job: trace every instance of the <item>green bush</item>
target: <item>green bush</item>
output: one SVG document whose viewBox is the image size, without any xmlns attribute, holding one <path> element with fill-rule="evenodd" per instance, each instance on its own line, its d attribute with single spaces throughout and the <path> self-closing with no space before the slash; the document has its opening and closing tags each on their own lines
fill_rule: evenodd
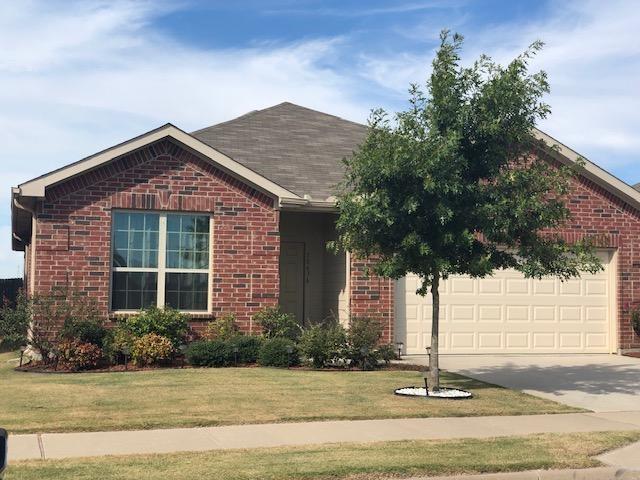
<svg viewBox="0 0 640 480">
<path fill-rule="evenodd" d="M 100 320 L 85 320 L 73 318 L 67 318 L 60 332 L 60 337 L 65 340 L 77 340 L 83 343 L 89 343 L 97 346 L 103 348 L 105 338 L 107 334 L 107 329 L 105 328 Z"/>
<path fill-rule="evenodd" d="M 232 313 L 228 313 L 220 316 L 207 324 L 206 331 L 206 337 L 210 339 L 215 339 L 228 340 L 238 335 L 239 335 L 239 328 L 237 324 L 236 316 Z"/>
<path fill-rule="evenodd" d="M 59 355 L 58 360 L 62 366 L 71 370 L 85 370 L 95 368 L 99 363 L 102 357 L 102 350 L 97 345 L 87 342 L 82 342 L 76 339 L 66 340 L 58 344 Z"/>
<path fill-rule="evenodd" d="M 277 338 L 285 338 L 295 342 L 298 340 L 302 332 L 301 328 L 293 315 L 281 311 L 280 307 L 266 307 L 254 315 L 254 320 L 262 329 L 263 336 L 268 339 Z"/>
<path fill-rule="evenodd" d="M 397 349 L 396 351 L 393 344 L 385 344 L 378 347 L 377 352 L 379 360 L 383 361 L 386 365 L 390 364 L 392 360 L 398 359 Z"/>
<path fill-rule="evenodd" d="M 15 305 L 11 304 L 6 298 L 0 309 L 0 348 L 4 348 L 9 349 L 19 347 L 27 344 L 27 333 L 31 318 L 31 304 L 24 291 L 20 290 L 17 297 Z"/>
<path fill-rule="evenodd" d="M 355 317 L 350 320 L 350 324 L 347 336 L 347 349 L 346 356 L 350 361 L 350 366 L 359 367 L 365 369 L 372 369 L 376 367 L 380 358 L 379 344 L 383 332 L 382 325 L 379 320 L 366 317 Z"/>
<path fill-rule="evenodd" d="M 132 353 L 132 359 L 139 365 L 151 365 L 163 360 L 167 360 L 172 356 L 174 349 L 172 344 L 169 338 L 154 333 L 150 333 L 135 339 L 133 343 Z"/>
<path fill-rule="evenodd" d="M 315 325 L 305 330 L 300 340 L 299 347 L 301 352 L 306 359 L 312 362 L 314 368 L 324 368 L 330 364 L 335 363 L 344 357 L 346 346 L 346 330 L 339 324 L 333 321 L 332 323 Z"/>
<path fill-rule="evenodd" d="M 299 365 L 299 359 L 298 350 L 294 342 L 287 338 L 273 338 L 265 341 L 259 350 L 258 363 L 263 366 L 286 367 Z"/>
<path fill-rule="evenodd" d="M 221 367 L 227 365 L 228 361 L 228 346 L 227 342 L 220 340 L 202 340 L 191 343 L 188 347 L 185 353 L 186 358 L 189 363 L 194 366 L 207 367 Z"/>
<path fill-rule="evenodd" d="M 235 364 L 237 359 L 237 363 L 240 364 L 256 363 L 259 355 L 260 348 L 263 342 L 261 337 L 246 335 L 239 335 L 232 338 L 227 341 L 227 358 L 229 364 Z M 237 348 L 237 353 L 233 350 Z"/>
<path fill-rule="evenodd" d="M 188 331 L 188 316 L 172 308 L 168 307 L 162 309 L 155 307 L 150 307 L 133 316 L 128 317 L 123 320 L 125 326 L 134 336 L 139 337 L 152 333 L 169 339 L 174 348 L 177 348 L 183 341 Z"/>
<path fill-rule="evenodd" d="M 631 321 L 632 327 L 636 335 L 640 337 L 640 308 L 637 308 L 631 311 Z"/>
<path fill-rule="evenodd" d="M 103 341 L 103 350 L 105 357 L 109 359 L 112 362 L 116 362 L 125 357 L 129 357 L 133 349 L 133 345 L 136 338 L 126 327 L 122 322 L 108 331 Z"/>
</svg>

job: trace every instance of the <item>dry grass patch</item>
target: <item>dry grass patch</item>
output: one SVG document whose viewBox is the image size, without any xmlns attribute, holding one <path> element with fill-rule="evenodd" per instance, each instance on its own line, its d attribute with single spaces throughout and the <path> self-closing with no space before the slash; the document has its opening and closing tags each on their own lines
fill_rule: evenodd
<svg viewBox="0 0 640 480">
<path fill-rule="evenodd" d="M 600 465 L 591 457 L 640 439 L 640 432 L 601 432 L 573 434 L 549 434 L 476 440 L 418 441 L 384 442 L 368 444 L 336 444 L 332 445 L 161 455 L 155 455 L 50 461 L 33 461 L 16 463 L 9 468 L 6 480 L 58 479 L 62 478 L 111 480 L 137 478 L 156 480 L 215 478 L 241 480 L 264 480 L 375 479 L 401 476 L 518 471 L 536 469 L 569 468 L 586 468 Z"/>
<path fill-rule="evenodd" d="M 341 372 L 253 368 L 195 369 L 172 369 L 131 372 L 48 374 L 17 372 L 13 370 L 15 354 L 0 354 L 0 384 L 4 393 L 0 396 L 0 424 L 12 433 L 117 430 L 321 420 L 537 414 L 574 412 L 579 410 L 565 405 L 451 374 L 443 373 L 443 384 L 473 391 L 475 398 L 471 400 L 427 400 L 394 396 L 393 390 L 401 386 L 420 384 L 422 380 L 418 372 L 411 371 Z"/>
</svg>

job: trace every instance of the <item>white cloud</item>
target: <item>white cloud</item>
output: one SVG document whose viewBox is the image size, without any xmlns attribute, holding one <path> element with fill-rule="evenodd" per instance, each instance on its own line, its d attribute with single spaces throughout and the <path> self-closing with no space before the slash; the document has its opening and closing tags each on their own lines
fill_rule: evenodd
<svg viewBox="0 0 640 480">
<path fill-rule="evenodd" d="M 0 7 L 0 83 L 0 142 L 3 146 L 0 162 L 6 173 L 0 179 L 0 203 L 7 205 L 11 186 L 168 122 L 189 131 L 287 100 L 326 110 L 353 119 L 365 119 L 369 107 L 351 100 L 349 80 L 320 65 L 322 59 L 330 58 L 339 44 L 339 39 L 316 40 L 284 45 L 265 45 L 252 48 L 205 50 L 183 45 L 153 30 L 150 23 L 156 15 L 166 12 L 167 7 L 154 2 L 116 1 L 53 2 L 32 0 L 27 2 L 3 2 Z M 20 254 L 9 254 L 3 251 L 0 275 L 13 275 L 21 262 Z M 0 213 L 0 234 L 8 236 L 9 211 L 4 209 Z M 8 240 L 3 237 L 0 248 L 8 249 Z"/>
<path fill-rule="evenodd" d="M 375 55 L 355 52 L 349 38 L 312 39 L 295 43 L 273 43 L 244 48 L 201 48 L 180 43 L 154 29 L 155 18 L 181 6 L 175 2 L 120 0 L 28 0 L 0 3 L 0 137 L 2 143 L 0 186 L 0 216 L 0 276 L 15 276 L 21 262 L 21 255 L 9 253 L 9 187 L 170 121 L 189 131 L 287 100 L 362 122 L 372 106 L 401 104 L 410 82 L 423 82 L 429 72 L 433 50 L 417 55 L 394 50 L 392 45 Z M 629 160 L 639 150 L 640 102 L 636 89 L 640 82 L 640 45 L 635 38 L 640 12 L 631 2 L 577 2 L 555 3 L 543 22 L 498 26 L 487 30 L 473 29 L 464 23 L 467 18 L 456 3 L 453 10 L 459 30 L 469 33 L 466 56 L 472 57 L 483 51 L 492 54 L 499 60 L 509 60 L 537 37 L 549 43 L 537 63 L 550 72 L 554 115 L 543 125 L 551 134 L 606 167 L 629 172 Z M 431 15 L 424 26 L 404 31 L 403 38 L 426 38 L 431 41 L 438 30 Z M 408 2 L 401 6 L 410 9 L 442 5 L 438 2 Z M 389 26 L 397 36 L 402 25 Z"/>
<path fill-rule="evenodd" d="M 550 2 L 550 9 L 540 21 L 475 28 L 460 26 L 461 33 L 466 33 L 467 41 L 463 55 L 464 60 L 475 59 L 481 53 L 487 53 L 503 65 L 520 53 L 537 38 L 546 42 L 545 48 L 532 63 L 532 69 L 545 69 L 549 75 L 552 92 L 547 100 L 553 108 L 552 116 L 540 125 L 543 129 L 605 168 L 613 169 L 629 182 L 640 181 L 640 170 L 634 167 L 640 147 L 640 96 L 637 89 L 640 84 L 640 44 L 637 40 L 640 11 L 636 2 L 614 0 L 606 2 L 574 0 L 565 2 Z M 364 57 L 363 65 L 369 76 L 384 87 L 404 92 L 410 82 L 423 83 L 429 71 L 433 51 L 422 55 L 396 55 L 391 58 Z"/>
</svg>

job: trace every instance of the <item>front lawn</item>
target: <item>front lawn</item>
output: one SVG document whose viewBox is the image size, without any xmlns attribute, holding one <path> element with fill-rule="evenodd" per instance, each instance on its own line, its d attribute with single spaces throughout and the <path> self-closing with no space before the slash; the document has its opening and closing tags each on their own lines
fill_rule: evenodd
<svg viewBox="0 0 640 480">
<path fill-rule="evenodd" d="M 462 440 L 385 442 L 366 444 L 347 444 L 247 450 L 238 450 L 156 455 L 19 462 L 9 466 L 7 480 L 56 479 L 63 478 L 108 480 L 138 478 L 157 480 L 212 478 L 243 480 L 307 480 L 333 478 L 370 479 L 393 476 L 428 475 L 448 475 L 462 473 L 497 472 L 560 468 L 586 468 L 600 465 L 591 457 L 640 439 L 640 432 L 600 432 L 572 434 L 549 434 L 489 439 L 466 439 Z"/>
<path fill-rule="evenodd" d="M 443 384 L 471 390 L 475 395 L 475 399 L 458 401 L 404 398 L 393 395 L 394 388 L 422 383 L 419 372 L 409 371 L 342 372 L 293 370 L 264 368 L 164 369 L 135 372 L 56 374 L 14 372 L 15 362 L 9 362 L 16 354 L 0 353 L 0 425 L 12 433 L 120 430 L 319 420 L 536 414 L 573 412 L 577 409 L 514 391 L 504 389 L 456 375 L 443 373 Z"/>
</svg>

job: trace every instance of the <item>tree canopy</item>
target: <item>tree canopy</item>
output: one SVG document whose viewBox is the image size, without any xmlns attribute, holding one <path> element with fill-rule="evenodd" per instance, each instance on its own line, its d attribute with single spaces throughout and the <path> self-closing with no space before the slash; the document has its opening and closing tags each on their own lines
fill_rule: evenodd
<svg viewBox="0 0 640 480">
<path fill-rule="evenodd" d="M 411 272 L 419 275 L 424 282 L 420 293 L 425 294 L 435 275 L 444 278 L 452 274 L 467 274 L 477 278 L 489 275 L 496 269 L 515 268 L 531 278 L 552 275 L 565 279 L 579 275 L 580 271 L 596 272 L 601 266 L 588 239 L 570 244 L 553 232 L 571 217 L 565 202 L 575 168 L 551 163 L 536 153 L 540 146 L 531 133 L 537 121 L 548 116 L 550 108 L 541 98 L 550 90 L 545 72 L 528 73 L 528 61 L 543 45 L 538 41 L 504 68 L 484 55 L 469 67 L 460 66 L 461 35 L 441 33 L 441 44 L 434 60 L 427 95 L 416 85 L 410 87 L 410 108 L 391 117 L 383 110 L 375 110 L 370 117 L 368 137 L 352 157 L 345 159 L 347 175 L 338 198 L 340 213 L 337 226 L 339 237 L 336 245 L 364 257 L 376 257 L 375 273 L 397 279 Z"/>
<path fill-rule="evenodd" d="M 594 273 L 602 268 L 589 237 L 570 244 L 557 232 L 572 215 L 565 202 L 579 164 L 563 165 L 542 153 L 548 148 L 534 138 L 536 122 L 549 116 L 550 108 L 542 99 L 550 88 L 544 71 L 531 74 L 528 70 L 528 62 L 543 46 L 537 41 L 504 68 L 483 55 L 469 67 L 461 66 L 460 52 L 464 38 L 443 31 L 425 94 L 416 84 L 410 87 L 409 108 L 391 117 L 383 110 L 375 110 L 370 117 L 368 135 L 359 149 L 345 161 L 346 176 L 338 197 L 339 216 L 336 224 L 338 238 L 333 247 L 345 249 L 360 257 L 374 259 L 374 273 L 397 279 L 413 272 L 423 280 L 417 294 L 432 293 L 431 355 L 427 375 L 431 389 L 439 389 L 438 345 L 439 325 L 439 281 L 455 273 L 484 278 L 498 269 L 514 268 L 529 277 L 556 276 L 563 280 L 580 275 L 582 271 Z"/>
</svg>

